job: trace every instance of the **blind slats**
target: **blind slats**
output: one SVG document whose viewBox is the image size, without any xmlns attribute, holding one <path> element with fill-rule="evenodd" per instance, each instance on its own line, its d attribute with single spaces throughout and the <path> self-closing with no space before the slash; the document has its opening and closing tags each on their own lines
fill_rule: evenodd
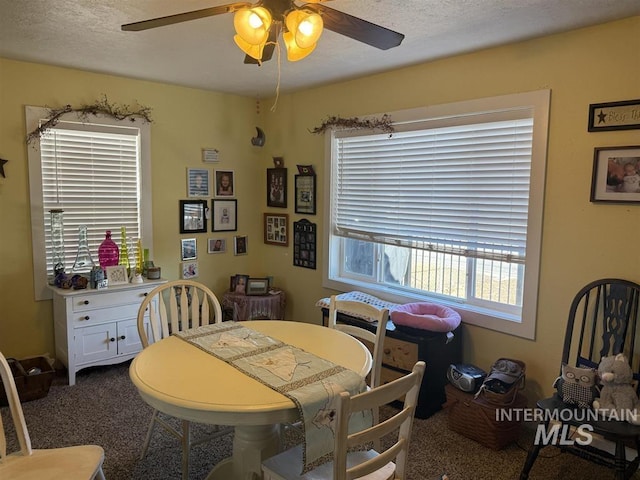
<svg viewBox="0 0 640 480">
<path fill-rule="evenodd" d="M 340 236 L 371 239 L 378 242 L 482 257 L 482 251 L 490 251 L 490 258 L 524 263 L 527 231 L 529 184 L 533 129 L 533 115 L 527 118 L 400 132 L 390 137 L 383 135 L 340 136 L 337 140 L 337 159 L 334 196 L 334 233 Z"/>
</svg>

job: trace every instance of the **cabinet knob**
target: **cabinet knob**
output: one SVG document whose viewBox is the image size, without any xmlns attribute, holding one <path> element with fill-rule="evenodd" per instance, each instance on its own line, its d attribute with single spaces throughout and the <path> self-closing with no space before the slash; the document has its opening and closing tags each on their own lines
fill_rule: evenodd
<svg viewBox="0 0 640 480">
<path fill-rule="evenodd" d="M 88 316 L 83 317 L 85 318 L 83 319 L 88 321 L 90 318 L 91 317 L 87 315 Z"/>
<path fill-rule="evenodd" d="M 143 295 L 144 296 L 146 297 L 148 294 L 148 292 L 144 292 Z"/>
<path fill-rule="evenodd" d="M 111 342 L 115 342 L 116 339 L 112 337 L 108 340 Z"/>
<path fill-rule="evenodd" d="M 391 352 L 392 351 L 388 348 L 384 348 L 383 351 L 385 355 L 389 355 Z"/>
<path fill-rule="evenodd" d="M 119 338 L 120 340 L 124 340 L 126 338 L 125 335 L 121 335 Z"/>
<path fill-rule="evenodd" d="M 90 302 L 88 300 L 84 300 L 83 304 L 84 303 L 86 305 L 88 305 Z"/>
</svg>

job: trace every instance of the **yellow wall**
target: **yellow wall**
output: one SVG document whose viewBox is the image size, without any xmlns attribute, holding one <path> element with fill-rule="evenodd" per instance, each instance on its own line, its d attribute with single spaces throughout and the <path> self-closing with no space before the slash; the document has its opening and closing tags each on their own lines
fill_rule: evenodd
<svg viewBox="0 0 640 480">
<path fill-rule="evenodd" d="M 0 350 L 9 355 L 22 356 L 53 351 L 51 302 L 34 302 L 32 289 L 27 169 L 23 105 L 77 105 L 91 102 L 104 93 L 114 102 L 130 103 L 135 100 L 153 108 L 152 142 L 155 262 L 163 267 L 163 277 L 176 278 L 179 259 L 178 199 L 185 197 L 185 167 L 200 166 L 200 148 L 213 146 L 221 150 L 221 168 L 236 170 L 239 212 L 239 234 L 249 234 L 249 256 L 206 255 L 204 241 L 212 234 L 198 234 L 201 279 L 221 295 L 231 274 L 274 275 L 276 283 L 287 292 L 287 318 L 319 323 L 320 313 L 313 305 L 320 298 L 334 292 L 321 288 L 321 271 L 292 267 L 292 249 L 262 244 L 262 212 L 267 211 L 265 200 L 265 168 L 272 166 L 271 156 L 283 156 L 289 171 L 289 223 L 304 217 L 319 224 L 318 262 L 322 262 L 324 218 L 324 137 L 308 133 L 329 115 L 360 116 L 442 103 L 549 88 L 552 92 L 538 318 L 535 342 L 471 326 L 464 327 L 465 360 L 486 368 L 500 355 L 523 359 L 528 365 L 527 391 L 532 399 L 549 390 L 557 371 L 567 310 L 573 294 L 586 283 L 600 277 L 615 276 L 640 282 L 639 251 L 635 244 L 640 235 L 639 206 L 589 203 L 589 196 L 594 146 L 640 145 L 640 130 L 587 133 L 588 104 L 592 103 L 640 98 L 640 16 L 625 20 L 446 59 L 355 80 L 280 96 L 275 113 L 269 112 L 272 100 L 262 102 L 262 114 L 258 117 L 253 99 L 0 59 L 0 157 L 11 161 L 4 167 L 8 177 L 0 180 L 0 250 L 2 257 L 0 288 Z M 293 213 L 293 176 L 296 164 L 313 164 L 318 174 L 318 214 L 312 217 Z M 268 143 L 261 149 L 249 145 L 257 124 L 264 128 Z"/>
</svg>

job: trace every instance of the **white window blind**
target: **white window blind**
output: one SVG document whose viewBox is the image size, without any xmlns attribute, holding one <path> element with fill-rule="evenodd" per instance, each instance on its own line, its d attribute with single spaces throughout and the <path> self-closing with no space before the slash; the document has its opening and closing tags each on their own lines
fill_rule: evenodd
<svg viewBox="0 0 640 480">
<path fill-rule="evenodd" d="M 533 126 L 533 113 L 524 109 L 514 118 L 497 121 L 478 120 L 475 124 L 466 117 L 466 124 L 397 132 L 390 138 L 388 134 L 336 137 L 337 160 L 334 175 L 333 227 L 335 235 L 458 255 L 517 263 L 525 263 Z"/>
<path fill-rule="evenodd" d="M 89 248 L 94 262 L 98 264 L 97 249 L 105 237 L 106 230 L 111 230 L 114 241 L 120 246 L 121 227 L 125 227 L 127 236 L 134 242 L 141 236 L 140 213 L 140 137 L 138 128 L 79 124 L 71 122 L 61 122 L 40 138 L 43 214 L 46 252 L 47 272 L 52 272 L 52 244 L 49 212 L 53 209 L 63 209 L 65 260 L 66 271 L 71 272 L 78 249 L 78 230 L 80 225 L 86 225 Z M 137 252 L 129 242 L 129 258 L 132 263 Z"/>
</svg>

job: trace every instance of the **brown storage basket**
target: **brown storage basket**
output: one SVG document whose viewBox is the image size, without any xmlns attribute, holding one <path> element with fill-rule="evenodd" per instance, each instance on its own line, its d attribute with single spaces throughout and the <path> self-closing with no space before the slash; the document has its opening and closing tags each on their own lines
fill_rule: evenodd
<svg viewBox="0 0 640 480">
<path fill-rule="evenodd" d="M 7 359 L 13 374 L 18 394 L 21 402 L 29 401 L 45 397 L 48 393 L 55 374 L 55 371 L 45 357 L 34 357 L 34 358 L 19 360 L 11 359 Z M 0 379 L 0 406 L 8 406 L 8 401 L 2 381 Z M 27 373 L 30 369 L 36 367 L 40 369 L 40 373 L 29 375 Z"/>
<path fill-rule="evenodd" d="M 495 450 L 500 450 L 517 439 L 520 433 L 521 427 L 521 421 L 496 421 L 496 410 L 502 408 L 507 409 L 512 408 L 521 409 L 527 407 L 527 400 L 524 395 L 518 394 L 510 406 L 500 406 L 492 404 L 481 398 L 475 399 L 473 394 L 464 392 L 449 384 L 445 388 L 447 400 L 445 406 L 448 411 L 448 423 L 450 429 L 480 443 L 485 446 Z"/>
</svg>

